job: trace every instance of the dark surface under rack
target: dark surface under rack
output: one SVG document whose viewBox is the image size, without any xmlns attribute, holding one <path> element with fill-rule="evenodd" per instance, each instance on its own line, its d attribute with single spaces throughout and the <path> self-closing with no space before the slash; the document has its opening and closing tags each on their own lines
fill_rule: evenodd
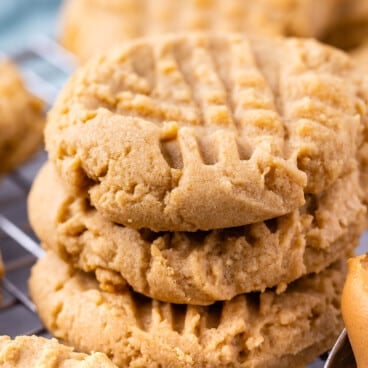
<svg viewBox="0 0 368 368">
<path fill-rule="evenodd" d="M 36 250 L 40 249 L 37 242 L 36 238 L 31 229 L 27 219 L 26 202 L 27 194 L 34 174 L 45 159 L 45 154 L 40 153 L 31 164 L 26 166 L 21 170 L 13 173 L 1 180 L 0 189 L 0 247 L 6 271 L 1 287 L 2 300 L 0 306 L 0 334 L 5 334 L 13 337 L 17 335 L 28 335 L 33 334 L 49 336 L 35 313 L 35 309 L 33 304 L 28 297 L 28 288 L 27 281 L 30 273 L 30 269 L 37 258 L 23 247 L 33 246 Z"/>
<path fill-rule="evenodd" d="M 5 266 L 6 273 L 0 284 L 2 299 L 0 303 L 0 335 L 9 335 L 13 337 L 20 335 L 29 335 L 34 334 L 47 337 L 51 336 L 46 330 L 36 314 L 34 306 L 28 295 L 28 279 L 32 265 L 43 252 L 29 224 L 27 216 L 27 196 L 34 177 L 48 156 L 42 150 L 31 161 L 4 177 L 0 179 L 0 248 Z M 74 59 L 54 41 L 44 36 L 37 36 L 31 46 L 8 57 L 15 61 L 20 68 L 29 90 L 51 106 L 60 88 L 74 68 Z M 357 253 L 368 252 L 368 241 L 363 240 L 368 237 L 367 232 L 362 239 L 362 244 Z M 319 359 L 308 367 L 313 368 L 323 368 L 323 361 Z"/>
</svg>

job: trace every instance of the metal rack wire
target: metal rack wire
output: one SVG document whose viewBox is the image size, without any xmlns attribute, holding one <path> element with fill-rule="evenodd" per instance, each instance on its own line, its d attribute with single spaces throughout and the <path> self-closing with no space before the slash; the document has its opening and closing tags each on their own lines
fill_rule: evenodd
<svg viewBox="0 0 368 368">
<path fill-rule="evenodd" d="M 46 152 L 40 152 L 33 160 L 0 180 L 0 248 L 5 265 L 6 273 L 0 285 L 0 290 L 2 297 L 0 304 L 0 335 L 6 334 L 11 336 L 36 334 L 42 336 L 50 336 L 35 313 L 35 307 L 28 295 L 28 286 L 27 282 L 31 267 L 43 252 L 28 222 L 26 204 L 28 192 L 35 175 L 46 159 Z M 31 46 L 9 56 L 14 61 L 18 64 L 28 87 L 32 93 L 39 97 L 51 106 L 60 88 L 75 67 L 73 58 L 53 40 L 40 34 L 35 38 Z M 320 359 L 308 367 L 313 368 L 322 368 L 324 362 Z M 359 253 L 368 250 L 367 246 L 361 245 Z"/>
<path fill-rule="evenodd" d="M 35 261 L 37 256 L 41 254 L 42 250 L 37 243 L 35 237 L 30 228 L 26 215 L 26 198 L 32 178 L 26 178 L 22 171 L 27 167 L 23 167 L 20 171 L 14 172 L 4 179 L 2 181 L 0 189 L 0 247 L 5 265 L 6 273 L 2 283 L 1 289 L 2 299 L 0 306 L 0 328 L 1 334 L 7 334 L 11 336 L 34 334 L 47 335 L 42 324 L 35 313 L 35 308 L 28 296 L 27 280 L 29 276 L 30 270 Z M 40 154 L 36 159 L 31 167 L 37 170 L 33 165 L 37 163 L 41 164 L 44 159 L 44 155 Z"/>
<path fill-rule="evenodd" d="M 28 192 L 35 175 L 40 167 L 46 159 L 46 152 L 40 152 L 32 161 L 24 165 L 0 180 L 0 248 L 5 266 L 6 273 L 1 283 L 1 289 L 2 299 L 0 303 L 0 334 L 6 334 L 11 336 L 35 334 L 45 336 L 49 336 L 35 312 L 35 307 L 28 295 L 28 286 L 27 282 L 32 265 L 44 252 L 40 247 L 35 236 L 30 227 L 27 216 L 26 204 Z M 17 64 L 20 69 L 29 90 L 35 95 L 45 101 L 48 106 L 52 104 L 61 86 L 74 68 L 73 58 L 54 41 L 47 37 L 41 35 L 34 38 L 31 46 L 16 53 L 7 56 Z"/>
</svg>

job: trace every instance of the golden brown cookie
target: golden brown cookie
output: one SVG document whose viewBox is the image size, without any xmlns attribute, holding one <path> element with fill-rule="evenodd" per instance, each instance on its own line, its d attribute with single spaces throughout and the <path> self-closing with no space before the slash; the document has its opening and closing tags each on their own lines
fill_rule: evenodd
<svg viewBox="0 0 368 368">
<path fill-rule="evenodd" d="M 0 162 L 0 174 L 4 173 L 14 168 L 27 159 L 41 146 L 42 140 L 42 133 L 44 125 L 43 106 L 41 102 L 30 94 L 26 89 L 15 67 L 8 62 L 0 61 Z"/>
<path fill-rule="evenodd" d="M 75 353 L 72 348 L 58 343 L 56 339 L 50 339 L 34 336 L 19 336 L 12 340 L 9 336 L 0 336 L 0 366 L 4 368 L 118 368 L 102 353 L 93 353 L 89 355 L 82 353 Z"/>
<path fill-rule="evenodd" d="M 95 58 L 75 74 L 64 89 L 50 114 L 46 132 L 46 143 L 51 159 L 55 162 L 62 177 L 76 192 L 89 195 L 91 202 L 107 219 L 135 228 L 148 228 L 155 231 L 195 231 L 240 226 L 289 213 L 304 204 L 304 193 L 318 193 L 326 189 L 355 164 L 357 141 L 361 126 L 362 103 L 356 93 L 356 87 L 348 78 L 353 67 L 351 61 L 345 54 L 311 40 L 285 39 L 255 39 L 233 34 L 215 35 L 187 34 L 140 40 L 126 44 L 103 56 Z"/>
<path fill-rule="evenodd" d="M 255 368 L 294 367 L 306 364 L 331 347 L 342 326 L 339 307 L 344 275 L 345 260 L 327 269 L 320 274 L 303 278 L 288 286 L 287 291 L 279 295 L 272 291 L 242 295 L 227 302 L 220 302 L 208 307 L 178 305 L 159 302 L 129 291 L 114 294 L 100 290 L 95 280 L 87 274 L 77 271 L 50 252 L 33 268 L 30 280 L 31 295 L 43 322 L 53 334 L 71 344 L 81 351 L 101 351 L 106 353 L 118 367 L 250 367 Z"/>
<path fill-rule="evenodd" d="M 367 38 L 364 43 L 363 43 L 358 47 L 350 51 L 350 55 L 361 70 L 363 70 L 366 74 L 368 71 L 368 36 Z"/>
<path fill-rule="evenodd" d="M 220 300 L 228 300 L 239 294 L 260 290 L 277 285 L 281 288 L 286 284 L 308 273 L 319 272 L 358 245 L 366 213 L 360 199 L 361 193 L 357 171 L 340 179 L 325 193 L 308 198 L 306 206 L 280 218 L 242 227 L 216 231 L 189 233 L 154 233 L 146 229 L 141 231 L 114 224 L 104 218 L 83 199 L 69 195 L 63 186 L 53 166 L 49 162 L 37 177 L 29 197 L 29 216 L 32 226 L 46 248 L 55 250 L 66 260 L 86 272 L 94 271 L 102 288 L 107 291 L 124 289 L 129 284 L 138 292 L 162 301 L 205 305 Z"/>
<path fill-rule="evenodd" d="M 358 87 L 358 92 L 367 107 L 368 105 L 368 43 L 367 43 L 350 53 L 356 65 L 356 69 L 351 78 L 355 82 Z M 359 166 L 361 187 L 363 191 L 363 203 L 368 207 L 368 111 L 362 119 L 362 124 L 363 128 L 361 136 L 357 155 Z M 368 215 L 367 217 L 366 228 L 368 228 Z"/>
<path fill-rule="evenodd" d="M 62 17 L 62 29 L 61 40 L 63 45 L 77 55 L 82 60 L 86 60 L 97 52 L 105 50 L 122 42 L 134 38 L 148 35 L 195 30 L 200 31 L 213 31 L 250 32 L 269 35 L 287 35 L 316 37 L 322 34 L 329 25 L 334 22 L 338 12 L 338 5 L 342 0 L 204 0 L 84 0 L 70 0 L 65 2 Z"/>
<path fill-rule="evenodd" d="M 368 366 L 368 355 L 367 351 L 368 337 L 368 315 L 367 311 L 368 305 L 368 297 L 367 293 L 368 281 L 368 254 L 353 258 L 348 260 L 348 272 L 343 291 L 341 307 L 342 307 L 342 314 L 352 348 L 354 352 L 356 362 L 358 368 L 363 368 Z"/>
<path fill-rule="evenodd" d="M 339 16 L 343 21 L 348 22 L 356 22 L 364 20 L 368 20 L 368 0 L 343 0 L 340 5 L 339 12 L 340 12 Z"/>
</svg>

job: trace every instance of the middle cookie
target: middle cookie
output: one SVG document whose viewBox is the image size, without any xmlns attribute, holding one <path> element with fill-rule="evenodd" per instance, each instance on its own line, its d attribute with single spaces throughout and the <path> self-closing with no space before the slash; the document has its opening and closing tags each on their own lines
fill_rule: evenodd
<svg viewBox="0 0 368 368">
<path fill-rule="evenodd" d="M 157 233 L 147 230 L 136 230 L 112 223 L 91 207 L 86 199 L 74 197 L 67 192 L 53 165 L 49 163 L 41 171 L 36 179 L 29 198 L 29 212 L 31 224 L 46 248 L 55 250 L 76 267 L 88 272 L 94 272 L 102 288 L 109 291 L 123 289 L 129 284 L 136 291 L 156 299 L 167 302 L 206 305 L 218 300 L 229 300 L 239 294 L 261 290 L 278 285 L 281 290 L 288 283 L 308 273 L 320 271 L 357 245 L 365 217 L 365 208 L 361 203 L 358 174 L 354 172 L 339 179 L 330 189 L 321 195 L 308 197 L 306 206 L 287 215 L 268 221 L 236 228 L 203 232 L 165 232 Z"/>
</svg>

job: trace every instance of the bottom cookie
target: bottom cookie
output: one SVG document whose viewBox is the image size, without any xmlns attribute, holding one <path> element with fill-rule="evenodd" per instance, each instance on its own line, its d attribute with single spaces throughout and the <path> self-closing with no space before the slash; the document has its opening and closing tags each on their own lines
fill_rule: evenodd
<svg viewBox="0 0 368 368">
<path fill-rule="evenodd" d="M 286 292 L 278 295 L 273 291 L 240 295 L 227 302 L 218 302 L 208 307 L 179 305 L 159 302 L 130 291 L 118 293 L 109 293 L 100 290 L 96 281 L 92 276 L 76 270 L 50 252 L 33 267 L 30 282 L 30 291 L 41 318 L 49 330 L 57 337 L 71 344 L 81 351 L 103 351 L 120 367 L 294 367 L 306 364 L 331 347 L 342 326 L 339 305 L 344 278 L 345 260 L 335 264 L 319 274 L 304 277 L 289 285 Z"/>
<path fill-rule="evenodd" d="M 7 336 L 0 336 L 0 367 L 35 368 L 86 368 L 90 367 L 107 368 L 117 368 L 103 353 L 94 353 L 90 355 L 74 352 L 73 348 L 60 344 L 54 339 L 50 339 L 34 336 L 19 336 L 12 340 Z"/>
</svg>

